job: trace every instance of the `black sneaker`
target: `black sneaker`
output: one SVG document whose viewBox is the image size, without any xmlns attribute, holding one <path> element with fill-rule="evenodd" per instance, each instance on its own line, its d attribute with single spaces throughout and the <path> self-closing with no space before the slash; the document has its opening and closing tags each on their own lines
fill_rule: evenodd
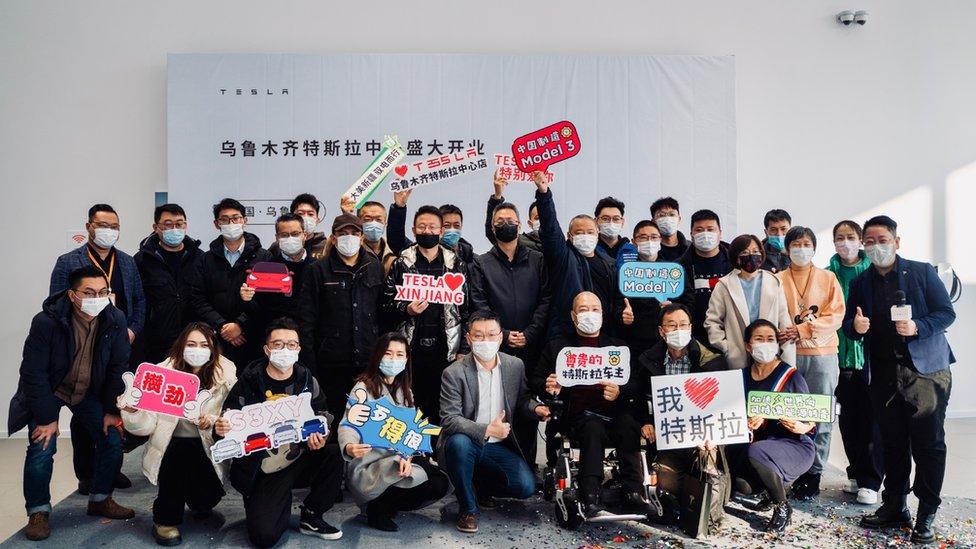
<svg viewBox="0 0 976 549">
<path fill-rule="evenodd" d="M 303 507 L 301 511 L 300 526 L 299 530 L 301 534 L 317 537 L 328 540 L 339 540 L 342 536 L 342 531 L 334 527 L 325 521 L 320 515 L 307 510 Z"/>
</svg>

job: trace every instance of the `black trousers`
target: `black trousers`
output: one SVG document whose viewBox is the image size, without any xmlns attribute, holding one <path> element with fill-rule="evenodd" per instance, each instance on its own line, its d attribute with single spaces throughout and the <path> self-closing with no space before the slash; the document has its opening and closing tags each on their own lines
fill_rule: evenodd
<svg viewBox="0 0 976 549">
<path fill-rule="evenodd" d="M 307 487 L 311 489 L 302 504 L 309 512 L 320 514 L 332 508 L 339 495 L 343 465 L 337 444 L 331 443 L 316 451 L 305 450 L 294 463 L 282 470 L 271 474 L 258 473 L 250 496 L 244 499 L 247 532 L 251 542 L 258 547 L 269 547 L 276 544 L 288 527 L 292 503 L 292 490 Z"/>
<path fill-rule="evenodd" d="M 848 478 L 856 481 L 859 488 L 866 488 L 879 491 L 884 476 L 883 453 L 880 430 L 876 419 L 868 384 L 861 371 L 842 369 L 835 394 L 840 407 L 840 414 L 838 418 L 838 425 L 849 464 L 846 471 Z"/>
<path fill-rule="evenodd" d="M 327 399 L 327 410 L 334 418 L 329 432 L 335 433 L 344 415 L 347 402 L 347 398 L 357 376 L 361 374 L 362 369 L 350 363 L 330 364 L 319 364 L 317 369 L 316 377 Z"/>
<path fill-rule="evenodd" d="M 639 446 L 639 425 L 630 413 L 618 413 L 610 422 L 596 415 L 580 414 L 572 418 L 573 428 L 572 440 L 580 447 L 579 486 L 584 498 L 598 497 L 603 477 L 603 465 L 606 447 L 614 447 L 620 464 L 621 481 L 625 492 L 639 492 L 642 486 L 640 475 Z"/>
<path fill-rule="evenodd" d="M 155 523 L 164 526 L 179 526 L 183 520 L 185 507 L 189 506 L 194 511 L 209 511 L 219 503 L 225 492 L 212 463 L 204 451 L 200 438 L 181 438 L 173 437 L 170 442 L 163 457 L 158 476 L 158 493 L 153 505 L 153 518 Z"/>
<path fill-rule="evenodd" d="M 435 345 L 429 350 L 414 344 L 412 354 L 413 392 L 416 407 L 420 409 L 433 425 L 441 425 L 440 410 L 440 399 L 441 377 L 444 370 L 449 364 L 446 355 L 446 348 L 442 345 Z"/>
<path fill-rule="evenodd" d="M 900 503 L 911 489 L 920 501 L 919 511 L 935 511 L 941 503 L 941 491 L 944 478 L 947 451 L 945 441 L 944 420 L 952 385 L 951 373 L 948 368 L 931 374 L 920 374 L 911 366 L 900 361 L 880 362 L 872 358 L 872 375 L 871 394 L 882 437 L 885 477 L 882 497 L 885 502 Z M 909 484 L 913 459 L 915 464 L 915 483 Z"/>
<path fill-rule="evenodd" d="M 440 469 L 432 466 L 426 457 L 414 457 L 413 462 L 413 467 L 421 467 L 427 474 L 428 480 L 420 485 L 409 488 L 390 486 L 379 496 L 367 504 L 366 511 L 368 515 L 391 517 L 398 511 L 410 511 L 419 509 L 426 504 L 440 499 L 446 495 L 450 488 L 450 483 L 447 475 Z"/>
</svg>

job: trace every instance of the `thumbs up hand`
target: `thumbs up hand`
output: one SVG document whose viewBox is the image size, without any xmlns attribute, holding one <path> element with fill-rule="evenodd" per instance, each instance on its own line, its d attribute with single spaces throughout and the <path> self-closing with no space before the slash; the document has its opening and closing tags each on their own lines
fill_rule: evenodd
<svg viewBox="0 0 976 549">
<path fill-rule="evenodd" d="M 625 306 L 622 312 L 622 321 L 624 325 L 629 325 L 633 324 L 634 320 L 634 315 L 633 310 L 629 302 L 628 298 L 624 298 L 624 304 Z"/>
<path fill-rule="evenodd" d="M 353 392 L 353 397 L 357 401 L 349 407 L 346 416 L 349 423 L 356 426 L 363 426 L 368 419 L 370 412 L 370 407 L 364 403 L 368 396 L 367 391 L 362 388 L 358 388 Z"/>
<path fill-rule="evenodd" d="M 507 438 L 510 432 L 511 427 L 509 423 L 504 422 L 505 412 L 503 409 L 492 421 L 486 430 L 486 436 L 501 439 Z"/>
<path fill-rule="evenodd" d="M 853 321 L 853 327 L 856 333 L 864 335 L 863 334 L 867 333 L 870 328 L 870 319 L 864 315 L 860 307 L 856 307 L 856 314 Z"/>
</svg>

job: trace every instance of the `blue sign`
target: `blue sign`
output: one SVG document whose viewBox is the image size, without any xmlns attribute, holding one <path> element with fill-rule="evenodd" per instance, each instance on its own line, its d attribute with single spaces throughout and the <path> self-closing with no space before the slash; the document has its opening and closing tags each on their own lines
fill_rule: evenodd
<svg viewBox="0 0 976 549">
<path fill-rule="evenodd" d="M 360 435 L 362 444 L 367 444 L 377 449 L 390 449 L 401 455 L 408 456 L 419 454 L 428 454 L 433 453 L 430 436 L 440 434 L 440 427 L 430 424 L 419 409 L 398 406 L 387 396 L 374 400 L 365 400 L 365 391 L 359 389 L 355 397 L 349 396 L 350 407 L 340 426 L 353 427 Z"/>
<path fill-rule="evenodd" d="M 662 301 L 678 297 L 685 291 L 685 273 L 683 268 L 679 263 L 663 262 L 629 262 L 621 265 L 619 272 L 619 288 L 623 296 L 630 298 L 654 298 Z"/>
</svg>

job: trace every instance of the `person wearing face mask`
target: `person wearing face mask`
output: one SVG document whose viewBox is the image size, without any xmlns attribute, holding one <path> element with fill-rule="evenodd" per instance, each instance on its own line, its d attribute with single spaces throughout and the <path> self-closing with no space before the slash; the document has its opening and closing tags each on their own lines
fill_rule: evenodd
<svg viewBox="0 0 976 549">
<path fill-rule="evenodd" d="M 363 247 L 381 261 L 385 275 L 388 274 L 391 267 L 396 258 L 396 254 L 389 245 L 384 237 L 386 226 L 386 209 L 381 203 L 374 201 L 368 201 L 361 206 L 357 214 L 363 225 Z"/>
<path fill-rule="evenodd" d="M 58 259 L 51 274 L 49 295 L 55 295 L 68 289 L 68 273 L 85 266 L 93 266 L 101 271 L 108 281 L 112 292 L 110 298 L 115 306 L 126 316 L 127 333 L 130 344 L 142 333 L 145 325 L 147 303 L 137 264 L 133 258 L 116 247 L 119 236 L 120 224 L 119 218 L 112 206 L 105 204 L 95 204 L 88 210 L 88 242 L 76 249 L 62 255 Z M 72 459 L 79 484 L 79 492 L 86 495 L 90 488 L 94 455 L 94 441 L 87 436 L 87 430 L 80 425 L 79 420 L 73 417 L 70 425 L 73 450 Z M 125 489 L 131 487 L 131 481 L 120 472 L 115 482 L 115 488 Z M 140 353 L 130 354 L 130 370 L 137 365 Z"/>
<path fill-rule="evenodd" d="M 625 307 L 617 289 L 617 271 L 611 258 L 596 248 L 599 238 L 596 220 L 588 215 L 581 214 L 571 218 L 568 232 L 563 233 L 558 219 L 552 191 L 544 173 L 540 171 L 532 174 L 532 178 L 537 188 L 536 197 L 541 224 L 540 235 L 543 247 L 543 254 L 552 292 L 548 338 L 576 333 L 570 314 L 574 298 L 582 291 L 593 292 L 600 300 L 604 317 L 603 321 L 608 327 L 615 325 L 614 319 Z"/>
<path fill-rule="evenodd" d="M 444 204 L 438 208 L 442 219 L 442 227 L 440 244 L 453 252 L 466 264 L 470 264 L 474 256 L 472 245 L 462 237 L 463 221 L 463 215 L 461 209 L 452 204 Z M 389 246 L 397 253 L 413 245 L 414 241 L 407 238 L 405 233 L 406 221 L 406 207 L 407 201 L 413 189 L 394 193 L 394 203 L 390 205 L 388 231 Z"/>
<path fill-rule="evenodd" d="M 762 242 L 766 258 L 761 268 L 775 274 L 783 271 L 789 267 L 791 260 L 785 242 L 786 236 L 791 226 L 792 220 L 789 213 L 781 209 L 771 209 L 764 215 L 764 227 L 765 237 Z"/>
<path fill-rule="evenodd" d="M 692 337 L 690 309 L 682 304 L 674 303 L 662 307 L 658 326 L 659 340 L 654 346 L 639 355 L 636 368 L 632 372 L 629 391 L 634 397 L 632 412 L 641 428 L 641 435 L 650 443 L 655 442 L 654 421 L 647 402 L 651 399 L 651 378 L 655 376 L 723 371 L 727 369 L 727 364 L 723 356 Z M 656 459 L 659 486 L 677 496 L 684 488 L 684 478 L 693 470 L 696 448 L 685 449 L 658 451 Z"/>
<path fill-rule="evenodd" d="M 498 204 L 492 216 L 493 222 L 494 246 L 486 253 L 476 257 L 469 271 L 472 307 L 477 310 L 491 310 L 498 314 L 503 330 L 502 352 L 521 358 L 528 372 L 534 368 L 546 330 L 551 297 L 547 273 L 541 253 L 524 246 L 519 235 L 520 222 L 519 213 L 515 205 L 503 202 Z M 515 423 L 516 438 L 527 456 L 536 456 L 538 422 L 529 420 Z M 530 459 L 530 467 L 536 465 Z"/>
<path fill-rule="evenodd" d="M 397 512 L 418 510 L 443 498 L 450 491 L 450 483 L 446 474 L 425 456 L 403 457 L 389 450 L 375 448 L 363 443 L 359 432 L 351 426 L 343 425 L 338 428 L 338 440 L 343 459 L 347 462 L 345 485 L 358 505 L 364 510 L 368 525 L 381 531 L 394 532 L 400 530 L 393 518 Z M 412 371 L 407 340 L 399 334 L 388 333 L 379 337 L 366 370 L 357 378 L 350 394 L 354 400 L 346 404 L 345 414 L 347 418 L 361 417 L 369 412 L 361 406 L 365 401 L 387 397 L 397 405 L 410 408 L 414 407 L 412 392 Z"/>
<path fill-rule="evenodd" d="M 844 489 L 845 493 L 856 494 L 858 504 L 876 504 L 884 473 L 882 447 L 879 427 L 875 419 L 869 391 L 869 379 L 864 353 L 864 342 L 848 338 L 840 328 L 837 333 L 838 337 L 838 354 L 840 374 L 835 394 L 841 410 L 837 421 L 849 465 L 847 469 L 848 485 Z M 835 224 L 832 234 L 836 252 L 825 269 L 834 273 L 847 300 L 851 281 L 871 266 L 870 262 L 861 248 L 862 228 L 857 222 L 845 220 Z"/>
<path fill-rule="evenodd" d="M 485 234 L 491 244 L 496 244 L 496 239 L 493 220 L 495 209 L 503 203 L 507 203 L 503 195 L 508 181 L 500 176 L 500 172 L 497 168 L 493 176 L 494 193 L 488 197 L 485 227 Z M 530 206 L 528 211 L 529 217 L 526 224 L 527 230 L 517 236 L 518 244 L 528 249 L 541 253 L 542 248 L 539 236 L 538 208 L 534 202 Z"/>
<path fill-rule="evenodd" d="M 681 219 L 678 201 L 671 197 L 662 197 L 652 203 L 650 209 L 652 219 L 658 226 L 662 236 L 659 260 L 668 262 L 677 261 L 689 249 L 689 242 L 683 233 L 678 230 Z"/>
<path fill-rule="evenodd" d="M 23 472 L 23 491 L 29 521 L 24 533 L 31 540 L 46 539 L 50 534 L 49 516 L 51 512 L 50 487 L 59 430 L 59 413 L 66 406 L 93 442 L 92 473 L 87 513 L 91 515 L 122 520 L 134 517 L 133 511 L 118 504 L 112 499 L 113 485 L 122 463 L 121 421 L 115 399 L 123 390 L 122 374 L 127 368 L 130 350 L 125 315 L 110 303 L 111 290 L 103 272 L 92 264 L 71 271 L 68 275 L 68 289 L 45 299 L 42 311 L 34 317 L 24 346 L 17 391 L 10 402 L 7 433 L 12 434 L 27 426 L 29 440 Z"/>
<path fill-rule="evenodd" d="M 634 509 L 647 508 L 641 494 L 642 486 L 639 461 L 639 426 L 630 411 L 630 385 L 621 386 L 604 380 L 598 384 L 563 387 L 558 383 L 555 372 L 557 355 L 566 347 L 603 347 L 624 345 L 623 341 L 607 335 L 603 329 L 603 315 L 599 298 L 593 292 L 580 292 L 573 301 L 571 316 L 575 329 L 575 334 L 550 338 L 541 355 L 529 383 L 535 394 L 559 395 L 566 404 L 565 412 L 558 421 L 547 426 L 547 441 L 557 432 L 567 434 L 580 448 L 579 488 L 586 516 L 593 516 L 601 510 L 600 489 L 603 479 L 603 462 L 606 448 L 615 447 L 619 459 L 625 506 Z M 552 448 L 547 448 L 547 459 L 551 464 L 554 453 Z"/>
<path fill-rule="evenodd" d="M 223 483 L 230 465 L 227 461 L 217 464 L 212 463 L 210 447 L 214 444 L 212 428 L 231 389 L 237 381 L 235 365 L 220 354 L 220 346 L 216 335 L 210 327 L 204 323 L 192 322 L 175 339 L 167 357 L 159 367 L 195 374 L 200 380 L 199 388 L 208 390 L 212 395 L 202 405 L 198 419 L 191 420 L 124 407 L 121 414 L 127 433 L 149 437 L 142 462 L 143 472 L 150 483 L 158 486 L 158 493 L 153 505 L 153 537 L 160 545 L 175 545 L 183 542 L 178 526 L 183 522 L 184 508 L 188 506 L 197 514 L 207 514 L 214 508 L 224 495 Z"/>
<path fill-rule="evenodd" d="M 618 263 L 618 255 L 622 247 L 631 241 L 625 236 L 620 236 L 625 223 L 624 212 L 625 207 L 624 203 L 610 196 L 599 199 L 594 211 L 594 217 L 597 221 L 599 236 L 597 248 Z"/>
<path fill-rule="evenodd" d="M 165 204 L 155 208 L 154 215 L 153 233 L 143 240 L 134 258 L 144 288 L 147 305 L 147 317 L 153 320 L 146 325 L 140 338 L 145 361 L 156 363 L 162 362 L 168 355 L 174 341 L 179 335 L 192 315 L 189 305 L 189 277 L 194 264 L 204 254 L 200 249 L 200 241 L 187 236 L 187 221 L 184 209 L 176 204 Z"/>
<path fill-rule="evenodd" d="M 293 489 L 310 488 L 300 508 L 299 532 L 303 534 L 328 540 L 341 539 L 342 532 L 324 520 L 323 514 L 331 509 L 339 498 L 343 466 L 337 443 L 329 442 L 333 438 L 331 429 L 326 435 L 314 433 L 304 442 L 287 443 L 274 449 L 258 451 L 232 461 L 229 477 L 232 486 L 243 495 L 246 527 L 250 542 L 259 547 L 270 547 L 276 544 L 288 528 L 291 515 Z M 239 410 L 249 405 L 309 392 L 313 412 L 330 420 L 325 394 L 310 370 L 298 360 L 300 355 L 299 328 L 295 322 L 285 317 L 274 321 L 268 326 L 263 349 L 264 357 L 254 361 L 239 372 L 238 380 L 224 401 L 223 411 L 214 424 L 215 439 L 219 440 L 230 432 L 232 426 L 223 414 L 228 410 Z"/>
<path fill-rule="evenodd" d="M 729 245 L 721 240 L 721 224 L 718 215 L 710 210 L 699 210 L 692 215 L 691 221 L 692 243 L 684 254 L 677 260 L 684 268 L 686 278 L 691 279 L 694 289 L 694 306 L 692 310 L 693 334 L 698 341 L 710 341 L 705 328 L 706 314 L 709 307 L 709 301 L 713 291 L 720 279 L 730 273 L 734 267 L 729 254 Z"/>
<path fill-rule="evenodd" d="M 470 305 L 470 282 L 466 281 L 460 288 L 467 296 L 462 304 L 436 304 L 425 301 L 399 301 L 395 299 L 397 286 L 402 284 L 404 274 L 409 273 L 441 277 L 448 273 L 459 273 L 468 276 L 468 266 L 451 249 L 441 243 L 442 222 L 443 217 L 439 208 L 429 205 L 419 207 L 414 215 L 413 232 L 417 243 L 401 251 L 386 280 L 383 303 L 384 313 L 396 320 L 397 330 L 410 341 L 411 355 L 418 366 L 415 372 L 415 397 L 418 407 L 433 419 L 439 417 L 439 403 L 441 372 L 468 349 L 463 336 L 464 325 Z"/>
<path fill-rule="evenodd" d="M 842 324 L 845 308 L 843 291 L 833 273 L 812 264 L 816 249 L 816 237 L 811 229 L 795 225 L 786 233 L 785 246 L 791 259 L 790 266 L 776 275 L 782 285 L 793 324 L 783 329 L 780 335 L 781 341 L 793 341 L 796 345 L 796 366 L 807 382 L 812 394 L 834 395 L 839 374 L 838 361 L 838 339 L 836 333 Z M 821 475 L 829 456 L 832 422 L 819 423 L 815 439 L 817 453 L 813 466 L 792 485 L 792 496 L 802 501 L 819 496 Z"/>
<path fill-rule="evenodd" d="M 928 543 L 935 539 L 934 521 L 941 499 L 940 495 L 945 471 L 946 452 L 944 422 L 952 381 L 950 366 L 956 360 L 944 334 L 955 320 L 955 313 L 947 292 L 932 265 L 905 259 L 897 254 L 900 244 L 896 222 L 883 214 L 866 221 L 863 231 L 864 252 L 873 265 L 850 282 L 843 328 L 848 338 L 865 343 L 865 358 L 870 369 L 870 394 L 882 436 L 885 474 L 881 508 L 861 519 L 860 526 L 871 529 L 908 527 L 912 522 L 907 505 L 907 495 L 911 486 L 920 502 L 911 538 L 915 543 Z M 908 305 L 911 319 L 892 320 L 893 306 Z M 915 463 L 915 479 L 910 485 L 912 459 Z"/>
<path fill-rule="evenodd" d="M 749 324 L 759 319 L 765 319 L 782 331 L 781 344 L 782 359 L 792 365 L 796 360 L 796 345 L 793 339 L 784 335 L 795 326 L 790 315 L 782 283 L 774 274 L 760 268 L 764 261 L 764 251 L 758 238 L 753 235 L 747 234 L 736 237 L 728 247 L 728 262 L 736 267 L 730 273 L 718 280 L 709 300 L 704 326 L 711 346 L 725 355 L 730 368 L 745 368 L 748 364 L 748 356 L 742 335 Z"/>
<path fill-rule="evenodd" d="M 304 283 L 295 310 L 301 329 L 303 354 L 302 361 L 311 368 L 324 389 L 330 412 L 337 422 L 345 409 L 346 396 L 352 387 L 355 379 L 367 368 L 379 330 L 378 314 L 384 287 L 383 271 L 378 259 L 363 248 L 363 223 L 354 215 L 345 213 L 334 218 L 327 256 L 307 267 Z"/>
<path fill-rule="evenodd" d="M 307 193 L 298 194 L 292 201 L 289 212 L 299 218 L 304 233 L 303 242 L 304 247 L 313 262 L 325 256 L 327 249 L 327 235 L 320 231 L 316 230 L 323 218 L 318 214 L 321 210 L 323 217 L 325 208 L 314 195 Z M 276 257 L 281 253 L 279 238 L 268 247 L 269 256 Z"/>
<path fill-rule="evenodd" d="M 190 306 L 195 318 L 207 322 L 218 334 L 221 339 L 225 355 L 236 364 L 245 364 L 259 354 L 262 331 L 259 320 L 248 314 L 254 307 L 241 299 L 241 287 L 245 281 L 249 270 L 255 263 L 272 259 L 256 235 L 245 231 L 247 220 L 244 206 L 235 199 L 225 198 L 213 207 L 214 226 L 221 234 L 209 244 L 209 248 L 197 261 L 190 277 Z"/>
<path fill-rule="evenodd" d="M 761 496 L 755 509 L 764 511 L 772 508 L 772 514 L 766 525 L 766 531 L 782 533 L 791 523 L 792 510 L 786 496 L 786 488 L 812 465 L 816 451 L 812 437 L 818 424 L 785 419 L 775 420 L 749 416 L 748 427 L 752 433 L 751 443 L 726 446 L 735 489 L 742 494 Z M 781 392 L 806 394 L 810 392 L 803 376 L 795 367 L 779 358 L 778 328 L 767 320 L 759 319 L 747 326 L 743 335 L 745 348 L 749 354 L 749 366 L 742 371 L 745 397 L 752 391 Z"/>
<path fill-rule="evenodd" d="M 449 366 L 443 373 L 440 392 L 441 432 L 436 446 L 437 461 L 447 472 L 454 487 L 458 502 L 457 530 L 471 534 L 478 532 L 478 506 L 494 507 L 494 497 L 525 499 L 535 493 L 535 480 L 526 462 L 535 456 L 526 456 L 512 430 L 512 424 L 523 420 L 546 421 L 550 414 L 549 408 L 536 401 L 528 390 L 524 365 L 520 359 L 499 351 L 503 332 L 497 315 L 486 309 L 473 312 L 467 326 L 467 338 L 472 352 Z"/>
<path fill-rule="evenodd" d="M 661 308 L 671 303 L 670 300 L 662 302 L 654 298 L 626 298 L 624 308 L 619 319 L 620 327 L 618 335 L 625 340 L 633 356 L 638 356 L 655 345 L 660 339 L 658 325 Z M 661 238 L 660 230 L 655 221 L 649 220 L 642 220 L 634 227 L 633 240 L 622 247 L 618 255 L 617 271 L 624 263 L 633 261 L 648 262 L 660 262 Z M 683 293 L 672 301 L 693 308 L 694 294 L 691 278 L 685 277 Z"/>
<path fill-rule="evenodd" d="M 298 304 L 302 294 L 305 275 L 315 261 L 306 244 L 306 234 L 303 227 L 303 219 L 307 219 L 295 214 L 287 213 L 279 216 L 275 222 L 275 242 L 269 249 L 267 262 L 283 264 L 292 280 L 292 290 L 290 294 L 267 292 L 258 293 L 248 285 L 247 280 L 240 286 L 240 296 L 245 305 L 244 311 L 249 316 L 249 321 L 261 329 L 270 321 L 284 316 L 298 321 Z"/>
</svg>

